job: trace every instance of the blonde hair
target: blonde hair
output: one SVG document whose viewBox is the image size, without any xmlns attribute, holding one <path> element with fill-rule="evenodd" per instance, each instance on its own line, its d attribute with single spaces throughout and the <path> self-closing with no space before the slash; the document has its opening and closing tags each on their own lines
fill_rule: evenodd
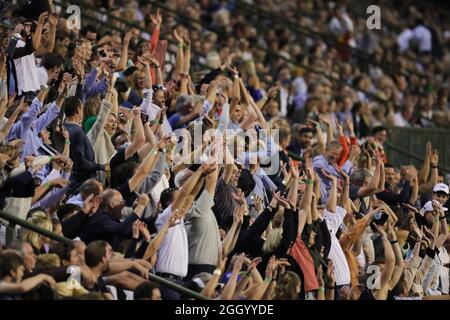
<svg viewBox="0 0 450 320">
<path fill-rule="evenodd" d="M 262 248 L 263 252 L 266 253 L 270 253 L 274 252 L 280 243 L 282 236 L 283 232 L 283 228 L 274 228 L 269 232 Z"/>
<path fill-rule="evenodd" d="M 59 267 L 61 266 L 61 262 L 59 256 L 56 254 L 42 254 L 37 256 L 36 264 L 36 268 L 38 269 L 43 268 L 55 267 Z"/>
<path fill-rule="evenodd" d="M 30 243 L 34 248 L 39 249 L 41 248 L 41 242 L 40 244 L 41 235 L 28 229 L 26 229 L 22 234 L 21 238 L 22 240 Z M 53 230 L 53 225 L 51 219 L 47 217 L 37 216 L 33 216 L 26 220 L 33 224 L 46 230 L 51 231 Z"/>
</svg>

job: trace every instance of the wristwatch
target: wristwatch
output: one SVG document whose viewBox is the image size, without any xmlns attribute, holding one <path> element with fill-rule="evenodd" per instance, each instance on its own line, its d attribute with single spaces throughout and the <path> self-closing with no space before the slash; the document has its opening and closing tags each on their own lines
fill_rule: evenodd
<svg viewBox="0 0 450 320">
<path fill-rule="evenodd" d="M 42 85 L 41 86 L 41 90 L 46 90 L 50 87 L 46 84 Z"/>
</svg>

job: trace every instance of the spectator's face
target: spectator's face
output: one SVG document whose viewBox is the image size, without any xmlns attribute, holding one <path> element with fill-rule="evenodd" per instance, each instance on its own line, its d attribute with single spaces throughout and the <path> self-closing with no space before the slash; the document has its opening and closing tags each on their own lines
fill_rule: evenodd
<svg viewBox="0 0 450 320">
<path fill-rule="evenodd" d="M 165 98 L 164 91 L 160 90 L 157 90 L 154 95 L 154 101 L 156 105 L 161 106 L 165 104 Z"/>
<path fill-rule="evenodd" d="M 432 196 L 433 200 L 439 201 L 438 202 L 442 205 L 444 205 L 448 199 L 449 197 L 448 195 L 443 192 L 434 192 Z"/>
<path fill-rule="evenodd" d="M 240 121 L 242 117 L 242 110 L 240 105 L 236 105 L 233 109 L 231 115 L 231 120 L 236 123 L 240 122 Z"/>
<path fill-rule="evenodd" d="M 288 135 L 286 138 L 281 141 L 280 142 L 280 146 L 284 149 L 288 147 L 291 141 L 291 135 Z"/>
<path fill-rule="evenodd" d="M 153 289 L 152 293 L 151 300 L 162 300 L 162 298 L 161 294 L 160 289 L 156 288 L 154 289 Z"/>
<path fill-rule="evenodd" d="M 108 120 L 106 124 L 105 129 L 108 133 L 110 135 L 114 134 L 115 131 L 117 127 L 117 120 L 115 116 L 116 115 L 110 114 L 108 118 Z"/>
<path fill-rule="evenodd" d="M 17 269 L 11 272 L 13 277 L 13 282 L 18 283 L 20 283 L 22 281 L 24 273 L 25 268 L 24 265 L 20 265 Z"/>
<path fill-rule="evenodd" d="M 50 134 L 48 130 L 46 128 L 44 129 L 40 132 L 40 136 L 41 136 L 43 142 L 46 144 L 50 145 L 52 143 L 50 138 Z"/>
<path fill-rule="evenodd" d="M 143 72 L 139 72 L 139 74 L 138 74 L 136 79 L 137 89 L 144 89 L 145 87 L 145 74 Z"/>
<path fill-rule="evenodd" d="M 232 171 L 232 175 L 230 180 L 232 184 L 232 185 L 237 186 L 240 175 L 240 169 L 236 166 L 234 164 Z"/>
<path fill-rule="evenodd" d="M 25 266 L 27 270 L 34 270 L 36 263 L 36 256 L 31 245 L 27 242 L 23 244 L 23 254 L 24 266 Z"/>
<path fill-rule="evenodd" d="M 394 168 L 385 168 L 384 173 L 385 171 L 385 179 L 386 183 L 390 185 L 394 185 L 395 179 L 395 172 Z"/>
<path fill-rule="evenodd" d="M 86 39 L 90 41 L 91 42 L 95 42 L 97 38 L 97 33 L 89 31 L 86 34 Z"/>
<path fill-rule="evenodd" d="M 115 190 L 114 195 L 109 204 L 109 212 L 117 219 L 121 219 L 122 217 L 122 210 L 125 205 L 125 202 L 120 192 L 116 191 Z"/>
<path fill-rule="evenodd" d="M 384 144 L 387 138 L 387 131 L 385 130 L 381 131 L 380 131 L 376 133 L 374 137 L 377 142 L 382 145 Z"/>
<path fill-rule="evenodd" d="M 313 133 L 311 132 L 305 132 L 299 135 L 299 141 L 301 145 L 305 148 L 307 148 L 311 146 L 313 137 Z"/>
<path fill-rule="evenodd" d="M 80 255 L 77 249 L 78 248 L 74 248 L 69 254 L 69 260 L 64 262 L 65 265 L 81 265 L 82 261 L 80 258 Z"/>
<path fill-rule="evenodd" d="M 340 147 L 334 147 L 336 148 L 328 149 L 326 150 L 324 155 L 328 162 L 333 164 L 337 163 L 338 159 L 339 159 L 342 148 Z"/>
</svg>

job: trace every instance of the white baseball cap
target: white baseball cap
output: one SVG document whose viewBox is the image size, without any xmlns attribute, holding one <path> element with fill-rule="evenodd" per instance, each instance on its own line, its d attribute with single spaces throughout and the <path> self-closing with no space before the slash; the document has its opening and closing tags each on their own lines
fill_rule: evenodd
<svg viewBox="0 0 450 320">
<path fill-rule="evenodd" d="M 423 207 L 420 211 L 420 213 L 422 216 L 427 212 L 434 211 L 433 205 L 433 201 L 436 203 L 439 203 L 435 200 L 432 201 L 428 201 Z M 443 210 L 446 211 L 449 209 L 444 207 L 443 206 Z"/>
<path fill-rule="evenodd" d="M 443 192 L 448 195 L 449 195 L 450 191 L 449 193 L 449 188 L 446 184 L 442 183 L 437 183 L 433 188 L 433 192 Z"/>
</svg>

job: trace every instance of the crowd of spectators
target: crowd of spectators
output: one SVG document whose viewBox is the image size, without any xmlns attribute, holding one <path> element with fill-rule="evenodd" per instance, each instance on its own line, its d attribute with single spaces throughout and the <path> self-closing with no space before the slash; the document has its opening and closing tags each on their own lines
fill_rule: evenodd
<svg viewBox="0 0 450 320">
<path fill-rule="evenodd" d="M 2 3 L 0 33 L 0 209 L 62 238 L 48 237 L 27 227 L 8 227 L 8 221 L 0 219 L 0 300 L 61 299 L 164 300 L 190 299 L 189 295 L 149 280 L 153 274 L 212 299 L 269 300 L 324 300 L 449 299 L 449 245 L 448 210 L 450 192 L 439 166 L 439 151 L 427 143 L 421 167 L 391 164 L 384 147 L 391 127 L 447 127 L 450 121 L 448 100 L 450 60 L 446 16 L 431 6 L 416 7 L 403 0 L 382 8 L 385 22 L 381 31 L 367 30 L 364 18 L 356 18 L 350 9 L 350 1 L 205 1 L 173 0 L 162 3 L 135 0 L 80 2 L 81 18 L 66 13 L 67 1 L 34 0 L 25 2 Z M 260 20 L 260 9 L 271 14 Z M 300 28 L 322 36 L 305 35 Z"/>
</svg>

